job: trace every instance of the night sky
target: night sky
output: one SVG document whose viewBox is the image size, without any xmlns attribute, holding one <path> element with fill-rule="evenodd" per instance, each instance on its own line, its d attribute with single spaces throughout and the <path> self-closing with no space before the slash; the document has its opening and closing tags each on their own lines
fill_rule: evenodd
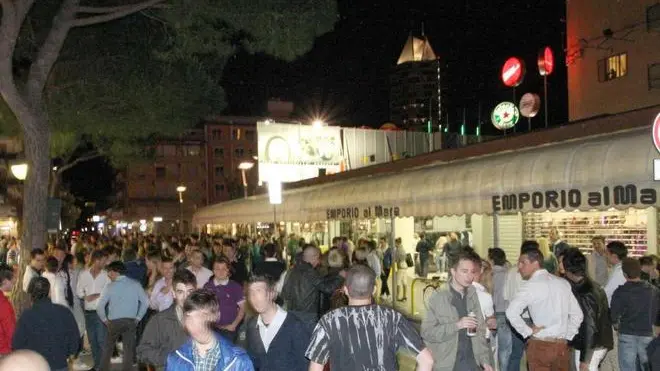
<svg viewBox="0 0 660 371">
<path fill-rule="evenodd" d="M 266 100 L 271 97 L 293 100 L 303 118 L 323 113 L 332 123 L 349 126 L 362 125 L 377 127 L 389 119 L 389 72 L 394 65 L 410 32 L 420 36 L 422 24 L 434 50 L 441 58 L 443 69 L 443 94 L 447 99 L 443 102 L 453 127 L 459 126 L 465 108 L 468 133 L 476 126 L 480 101 L 484 133 L 497 133 L 490 123 L 490 111 L 500 101 L 513 99 L 513 89 L 504 87 L 499 78 L 501 66 L 508 56 L 519 56 L 526 61 L 528 75 L 516 91 L 518 101 L 524 92 L 535 92 L 542 95 L 543 83 L 536 66 L 536 55 L 543 46 L 550 45 L 555 53 L 557 71 L 549 77 L 550 122 L 558 124 L 567 119 L 566 72 L 564 64 L 565 6 L 563 1 L 533 0 L 522 2 L 497 0 L 407 1 L 339 0 L 340 17 L 334 31 L 319 38 L 311 52 L 289 65 L 264 56 L 241 54 L 232 59 L 224 74 L 223 83 L 228 95 L 228 114 L 264 114 Z M 533 125 L 540 127 L 543 123 L 543 117 L 534 118 Z"/>
</svg>

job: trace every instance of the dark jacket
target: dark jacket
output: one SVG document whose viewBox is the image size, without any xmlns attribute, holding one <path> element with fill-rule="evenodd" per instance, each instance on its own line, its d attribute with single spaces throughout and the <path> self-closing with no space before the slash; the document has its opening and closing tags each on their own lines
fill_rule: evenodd
<svg viewBox="0 0 660 371">
<path fill-rule="evenodd" d="M 279 261 L 264 261 L 256 264 L 253 270 L 253 274 L 263 276 L 267 276 L 276 281 L 280 278 L 282 274 L 286 269 L 286 263 Z"/>
<path fill-rule="evenodd" d="M 305 324 L 294 315 L 287 313 L 286 319 L 270 344 L 268 351 L 264 348 L 257 323 L 257 316 L 253 317 L 248 323 L 246 335 L 247 339 L 247 351 L 252 360 L 255 370 L 260 371 L 304 371 L 308 370 L 309 362 L 305 356 L 305 352 L 309 343 L 310 335 Z"/>
<path fill-rule="evenodd" d="M 579 328 L 578 333 L 571 341 L 571 346 L 580 351 L 580 362 L 585 362 L 590 359 L 593 351 L 598 348 L 605 348 L 609 350 L 613 348 L 613 336 L 608 304 L 607 297 L 603 289 L 594 283 L 587 277 L 579 283 L 575 283 L 569 280 L 571 284 L 573 293 L 577 300 L 584 315 L 584 318 Z"/>
<path fill-rule="evenodd" d="M 167 359 L 168 354 L 177 349 L 186 342 L 188 336 L 183 326 L 178 320 L 176 312 L 176 304 L 173 304 L 171 307 L 157 314 L 150 319 L 146 326 L 136 351 L 137 356 L 139 361 L 155 366 L 164 366 Z"/>
<path fill-rule="evenodd" d="M 146 287 L 148 280 L 147 269 L 146 262 L 142 259 L 139 259 L 131 261 L 125 263 L 125 276 L 133 279 L 137 281 L 144 287 Z"/>
<path fill-rule="evenodd" d="M 219 342 L 221 355 L 220 359 L 215 369 L 217 371 L 253 371 L 254 369 L 251 360 L 245 351 L 239 347 L 232 345 L 230 341 L 215 333 L 216 340 Z M 165 371 L 194 371 L 193 348 L 192 340 L 187 340 L 184 344 L 175 351 L 168 355 L 166 363 Z"/>
<path fill-rule="evenodd" d="M 332 309 L 332 297 L 338 289 L 341 289 L 344 283 L 344 278 L 340 274 L 342 269 L 334 268 L 328 268 L 328 274 L 322 278 L 323 284 L 331 293 L 322 292 L 320 298 L 319 317 L 323 315 Z"/>
<path fill-rule="evenodd" d="M 332 294 L 333 290 L 333 286 L 323 281 L 321 275 L 313 266 L 306 262 L 301 262 L 287 273 L 281 294 L 288 311 L 294 311 L 306 313 L 318 315 L 321 293 Z"/>
<path fill-rule="evenodd" d="M 36 301 L 31 308 L 24 311 L 20 317 L 13 337 L 12 346 L 14 350 L 25 349 L 37 352 L 46 359 L 51 369 L 56 370 L 68 367 L 67 358 L 77 352 L 80 344 L 80 334 L 74 317 L 71 311 L 63 305 L 53 304 L 49 298 L 45 298 Z"/>
<path fill-rule="evenodd" d="M 643 281 L 632 282 L 628 281 L 624 285 L 620 286 L 614 291 L 611 302 L 611 316 L 613 324 L 617 326 L 620 334 L 651 337 L 654 336 L 653 325 L 660 325 L 658 319 L 660 308 L 659 294 L 658 289 L 647 282 Z"/>
</svg>

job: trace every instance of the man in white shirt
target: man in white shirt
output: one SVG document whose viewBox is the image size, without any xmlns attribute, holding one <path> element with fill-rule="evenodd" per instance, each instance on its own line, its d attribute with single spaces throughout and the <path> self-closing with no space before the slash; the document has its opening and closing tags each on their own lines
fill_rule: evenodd
<svg viewBox="0 0 660 371">
<path fill-rule="evenodd" d="M 269 276 L 252 276 L 247 287 L 248 300 L 258 315 L 252 318 L 248 323 L 246 335 L 247 341 L 246 349 L 250 355 L 256 369 L 266 369 L 270 366 L 278 365 L 282 366 L 286 365 L 286 369 L 293 371 L 307 371 L 310 363 L 305 357 L 305 352 L 310 339 L 310 335 L 305 324 L 294 315 L 288 313 L 275 303 L 277 295 L 274 281 Z M 273 341 L 277 335 L 278 341 Z"/>
<path fill-rule="evenodd" d="M 209 269 L 203 266 L 204 259 L 203 254 L 199 249 L 196 249 L 191 252 L 189 256 L 190 264 L 191 265 L 186 268 L 190 271 L 195 275 L 197 284 L 197 288 L 201 289 L 210 279 L 213 275 L 213 272 Z"/>
<path fill-rule="evenodd" d="M 611 272 L 604 289 L 608 299 L 608 304 L 611 304 L 612 296 L 615 290 L 620 286 L 626 283 L 626 280 L 622 270 L 621 262 L 627 257 L 628 251 L 626 246 L 621 241 L 611 241 L 607 246 L 606 256 L 609 263 L 612 267 Z"/>
<path fill-rule="evenodd" d="M 605 255 L 607 261 L 611 267 L 610 275 L 604 288 L 608 301 L 608 305 L 611 305 L 612 297 L 615 290 L 627 282 L 626 281 L 622 268 L 622 261 L 627 257 L 628 251 L 627 247 L 621 241 L 613 241 L 607 244 Z M 613 345 L 613 349 L 609 350 L 601 364 L 601 371 L 619 371 L 618 348 L 618 333 L 615 329 L 613 336 L 614 343 Z"/>
<path fill-rule="evenodd" d="M 583 314 L 579 304 L 573 294 L 569 283 L 563 279 L 551 274 L 542 268 L 544 258 L 536 241 L 525 241 L 521 249 L 521 254 L 518 261 L 518 268 L 521 275 L 527 281 L 520 289 L 506 310 L 506 315 L 513 328 L 525 338 L 529 338 L 527 348 L 528 369 L 532 371 L 550 369 L 560 371 L 570 371 L 570 354 L 568 343 L 578 332 L 583 319 Z M 526 307 L 534 323 L 532 327 L 528 326 L 521 316 Z"/>
<path fill-rule="evenodd" d="M 24 292 L 27 293 L 29 284 L 32 279 L 39 276 L 44 269 L 45 261 L 45 254 L 43 249 L 37 248 L 30 251 L 31 260 L 29 265 L 26 269 L 24 274 L 23 279 L 22 287 Z"/>
<path fill-rule="evenodd" d="M 154 286 L 149 300 L 151 309 L 161 312 L 169 308 L 172 304 L 174 300 L 174 295 L 172 281 L 174 273 L 174 263 L 171 258 L 163 257 L 160 264 L 160 270 L 162 278 L 157 281 Z"/>
<path fill-rule="evenodd" d="M 54 257 L 50 256 L 46 261 L 46 271 L 41 275 L 49 281 L 50 287 L 50 293 L 49 295 L 52 303 L 61 305 L 66 307 L 70 309 L 66 300 L 66 296 L 65 291 L 66 282 L 63 277 L 62 277 L 57 274 L 58 268 L 58 260 Z"/>
<path fill-rule="evenodd" d="M 84 301 L 84 306 L 85 324 L 94 362 L 94 369 L 99 371 L 100 367 L 103 348 L 107 334 L 106 326 L 102 323 L 96 311 L 101 293 L 109 281 L 108 274 L 102 269 L 105 265 L 106 255 L 101 251 L 97 250 L 92 252 L 91 259 L 90 268 L 81 272 L 77 282 L 76 295 Z"/>
</svg>

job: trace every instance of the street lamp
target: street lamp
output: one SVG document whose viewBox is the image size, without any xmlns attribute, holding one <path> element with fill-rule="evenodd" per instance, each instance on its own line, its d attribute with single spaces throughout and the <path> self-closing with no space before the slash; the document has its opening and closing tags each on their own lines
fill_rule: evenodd
<svg viewBox="0 0 660 371">
<path fill-rule="evenodd" d="M 323 120 L 319 119 L 315 119 L 312 123 L 313 128 L 315 129 L 319 129 L 325 126 L 326 126 L 326 124 Z"/>
<path fill-rule="evenodd" d="M 176 189 L 179 195 L 179 230 L 180 234 L 183 234 L 183 193 L 188 189 L 183 185 L 179 185 Z"/>
<path fill-rule="evenodd" d="M 242 179 L 244 191 L 244 198 L 248 199 L 248 185 L 246 175 L 246 171 L 247 171 L 253 168 L 254 164 L 253 162 L 241 162 L 238 167 L 239 171 L 240 169 L 242 174 Z"/>
<path fill-rule="evenodd" d="M 28 166 L 27 163 L 17 163 L 10 166 L 11 171 L 14 177 L 18 178 L 17 179 L 22 181 L 26 179 L 28 170 Z"/>
</svg>

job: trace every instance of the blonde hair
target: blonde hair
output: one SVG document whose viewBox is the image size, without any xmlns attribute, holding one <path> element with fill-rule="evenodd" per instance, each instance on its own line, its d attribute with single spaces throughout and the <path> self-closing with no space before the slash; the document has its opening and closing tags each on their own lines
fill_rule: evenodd
<svg viewBox="0 0 660 371">
<path fill-rule="evenodd" d="M 537 240 L 539 247 L 540 252 L 543 254 L 544 259 L 547 259 L 550 255 L 550 244 L 548 239 L 544 237 L 539 237 Z"/>
</svg>

